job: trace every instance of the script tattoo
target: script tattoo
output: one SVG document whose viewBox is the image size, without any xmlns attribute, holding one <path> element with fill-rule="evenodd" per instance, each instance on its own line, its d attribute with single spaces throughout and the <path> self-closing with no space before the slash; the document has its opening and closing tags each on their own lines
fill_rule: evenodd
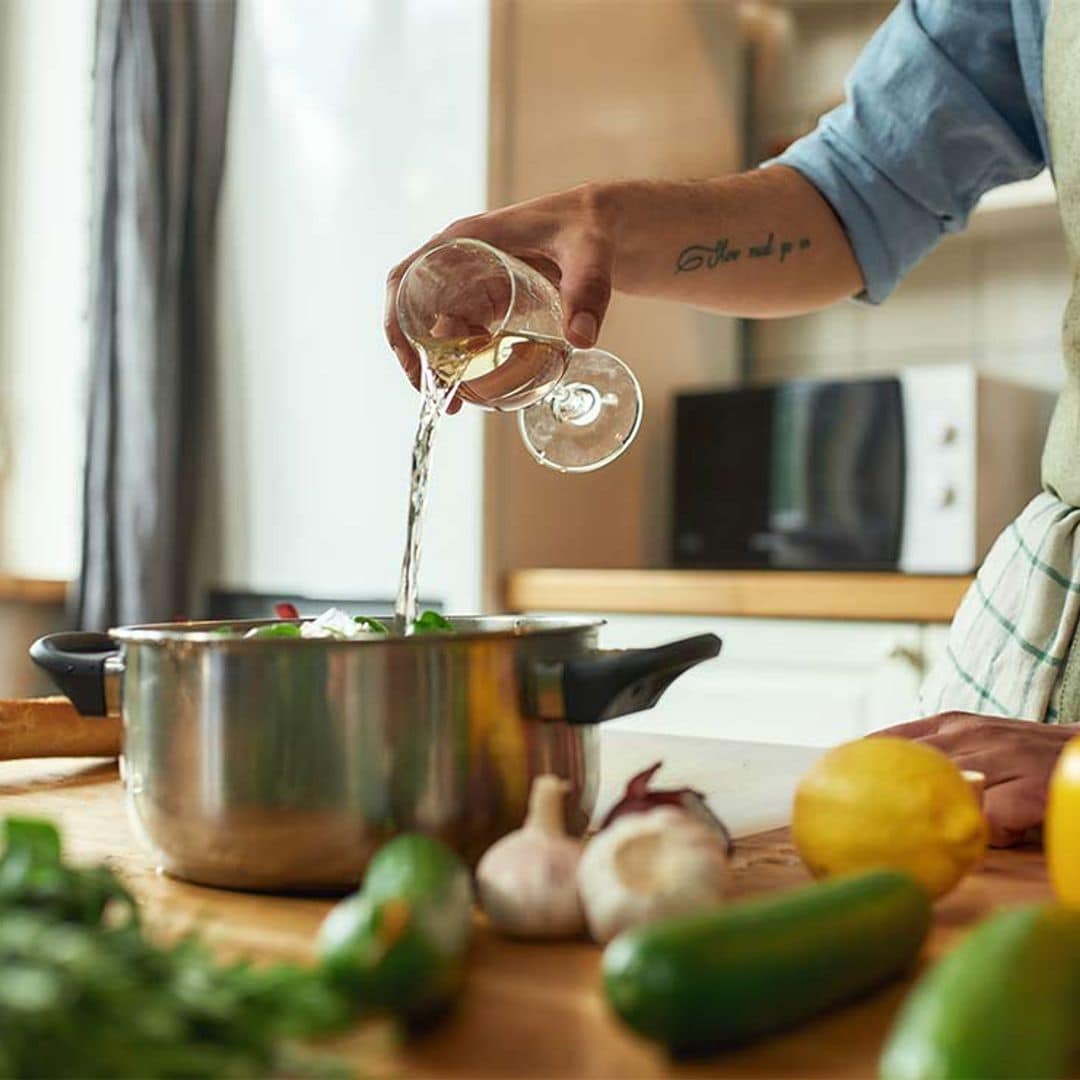
<svg viewBox="0 0 1080 1080">
<path fill-rule="evenodd" d="M 739 260 L 743 253 L 743 248 L 731 247 L 730 238 L 724 236 L 711 245 L 693 244 L 682 249 L 676 258 L 675 273 L 695 271 L 701 269 L 714 269 L 719 266 Z M 811 247 L 811 240 L 807 237 L 777 240 L 775 232 L 770 232 L 763 243 L 747 246 L 747 258 L 777 258 L 781 263 L 797 251 L 805 251 Z"/>
</svg>

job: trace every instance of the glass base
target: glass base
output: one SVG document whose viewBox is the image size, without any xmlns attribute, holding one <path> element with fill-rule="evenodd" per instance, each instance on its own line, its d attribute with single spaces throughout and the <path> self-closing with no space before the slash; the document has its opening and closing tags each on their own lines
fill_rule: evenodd
<svg viewBox="0 0 1080 1080">
<path fill-rule="evenodd" d="M 611 353 L 597 349 L 574 351 L 559 386 L 548 397 L 518 414 L 519 427 L 527 449 L 539 463 L 561 472 L 589 472 L 607 465 L 621 455 L 634 439 L 642 418 L 642 394 L 637 379 L 626 365 Z"/>
</svg>

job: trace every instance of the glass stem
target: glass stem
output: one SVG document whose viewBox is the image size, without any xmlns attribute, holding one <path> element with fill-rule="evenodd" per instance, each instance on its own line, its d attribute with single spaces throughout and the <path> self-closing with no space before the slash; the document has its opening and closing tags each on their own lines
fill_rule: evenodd
<svg viewBox="0 0 1080 1080">
<path fill-rule="evenodd" d="M 590 424 L 595 421 L 603 404 L 599 394 L 594 387 L 581 383 L 573 383 L 568 385 L 561 385 L 552 392 L 549 399 L 552 411 L 558 421 L 583 426 Z"/>
</svg>

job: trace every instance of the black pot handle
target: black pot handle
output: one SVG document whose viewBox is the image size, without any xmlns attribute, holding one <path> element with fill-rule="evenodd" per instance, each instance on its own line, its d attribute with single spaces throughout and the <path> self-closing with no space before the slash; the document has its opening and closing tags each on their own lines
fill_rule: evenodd
<svg viewBox="0 0 1080 1080">
<path fill-rule="evenodd" d="M 106 660 L 118 655 L 119 649 L 108 635 L 94 632 L 73 631 L 50 634 L 35 641 L 30 649 L 31 660 L 47 672 L 60 691 L 68 697 L 80 714 L 91 716 L 107 716 L 106 681 Z"/>
<path fill-rule="evenodd" d="M 574 724 L 592 724 L 652 708 L 677 676 L 704 661 L 716 657 L 721 649 L 721 639 L 710 632 L 651 648 L 601 651 L 567 660 L 534 663 L 528 693 L 528 712 L 541 719 L 564 720 Z"/>
</svg>

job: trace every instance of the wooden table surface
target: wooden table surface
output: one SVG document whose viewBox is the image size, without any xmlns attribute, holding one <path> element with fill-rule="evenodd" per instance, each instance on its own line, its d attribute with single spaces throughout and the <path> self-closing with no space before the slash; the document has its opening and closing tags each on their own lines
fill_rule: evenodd
<svg viewBox="0 0 1080 1080">
<path fill-rule="evenodd" d="M 897 985 L 790 1033 L 709 1060 L 675 1064 L 657 1050 L 623 1030 L 608 1013 L 598 989 L 599 949 L 584 943 L 524 944 L 501 940 L 479 924 L 466 987 L 457 1011 L 433 1032 L 407 1046 L 397 1043 L 388 1025 L 366 1025 L 336 1047 L 356 1060 L 359 1075 L 474 1078 L 515 1077 L 871 1077 L 883 1039 L 907 985 Z M 184 884 L 158 874 L 128 828 L 115 762 L 62 760 L 0 763 L 0 815 L 48 816 L 62 827 L 68 852 L 79 859 L 107 861 L 122 875 L 139 898 L 152 929 L 170 935 L 197 927 L 223 955 L 300 960 L 310 959 L 314 935 L 331 902 L 320 899 L 272 897 L 216 890 Z M 986 864 L 937 905 L 936 923 L 924 957 L 937 957 L 974 923 L 1000 905 L 1048 898 L 1042 852 L 1030 848 L 989 854 Z M 731 896 L 747 896 L 804 882 L 807 876 L 781 830 L 741 840 L 733 868 Z"/>
</svg>

